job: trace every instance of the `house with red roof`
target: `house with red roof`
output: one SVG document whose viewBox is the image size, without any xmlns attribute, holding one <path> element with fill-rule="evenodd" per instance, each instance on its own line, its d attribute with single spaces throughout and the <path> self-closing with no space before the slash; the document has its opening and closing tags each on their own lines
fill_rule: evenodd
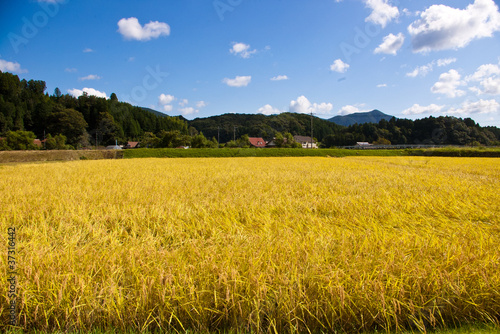
<svg viewBox="0 0 500 334">
<path fill-rule="evenodd" d="M 249 139 L 251 146 L 258 148 L 262 148 L 266 147 L 266 143 L 264 139 L 260 137 L 249 137 Z"/>
</svg>

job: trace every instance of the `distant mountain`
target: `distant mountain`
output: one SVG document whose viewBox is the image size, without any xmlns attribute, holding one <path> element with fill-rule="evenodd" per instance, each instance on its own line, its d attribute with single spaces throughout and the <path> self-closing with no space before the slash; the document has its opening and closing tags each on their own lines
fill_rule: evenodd
<svg viewBox="0 0 500 334">
<path fill-rule="evenodd" d="M 393 116 L 385 114 L 378 110 L 374 110 L 369 112 L 355 113 L 343 116 L 336 116 L 328 120 L 338 125 L 347 126 L 353 125 L 357 123 L 358 124 L 371 123 L 379 123 L 383 119 L 389 121 Z"/>
</svg>

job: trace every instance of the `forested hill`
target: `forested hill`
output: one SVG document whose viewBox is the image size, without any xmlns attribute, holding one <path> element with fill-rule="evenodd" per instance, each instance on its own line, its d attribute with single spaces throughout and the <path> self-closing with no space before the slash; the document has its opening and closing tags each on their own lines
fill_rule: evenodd
<svg viewBox="0 0 500 334">
<path fill-rule="evenodd" d="M 252 137 L 261 137 L 267 140 L 272 139 L 277 132 L 283 133 L 288 132 L 294 135 L 311 136 L 311 116 L 305 114 L 287 113 L 283 113 L 278 115 L 272 115 L 268 116 L 260 114 L 227 114 L 205 118 L 198 118 L 188 122 L 190 126 L 201 132 L 208 138 L 217 137 L 219 132 L 221 142 L 227 142 L 242 135 L 246 134 Z M 341 131 L 342 127 L 326 120 L 315 117 L 313 119 L 313 135 L 320 141 L 329 134 L 338 133 Z"/>
<path fill-rule="evenodd" d="M 431 117 L 417 120 L 399 119 L 393 117 L 389 120 L 383 119 L 376 123 L 353 124 L 347 127 L 336 124 L 328 120 L 313 117 L 313 134 L 316 139 L 321 142 L 323 147 L 344 146 L 353 145 L 357 142 L 366 142 L 382 144 L 418 144 L 441 145 L 500 145 L 500 129 L 495 127 L 482 127 L 469 118 L 463 119 L 449 116 Z M 261 137 L 267 140 L 271 139 L 277 132 L 289 132 L 293 135 L 302 135 L 311 136 L 311 116 L 305 114 L 283 113 L 278 115 L 265 116 L 260 114 L 227 114 L 205 118 L 198 118 L 188 122 L 190 127 L 194 128 L 209 138 L 217 137 L 218 126 L 220 131 L 220 142 L 227 142 L 244 134 Z"/>
<path fill-rule="evenodd" d="M 393 116 L 388 115 L 378 110 L 372 110 L 374 111 L 348 114 L 349 115 L 336 116 L 329 119 L 332 122 L 339 125 L 348 126 L 356 124 L 373 123 L 379 123 L 383 119 L 389 121 Z"/>
<path fill-rule="evenodd" d="M 176 117 L 161 116 L 123 102 L 119 102 L 115 94 L 108 99 L 84 95 L 77 98 L 67 95 L 63 95 L 57 87 L 53 95 L 45 94 L 46 86 L 45 81 L 31 80 L 19 80 L 19 76 L 6 72 L 0 72 L 0 137 L 9 131 L 21 130 L 34 132 L 37 138 L 42 138 L 49 134 L 55 135 L 62 134 L 67 137 L 67 143 L 75 147 L 83 147 L 88 145 L 90 140 L 94 143 L 96 136 L 100 144 L 105 145 L 113 143 L 117 140 L 121 142 L 128 140 L 139 140 L 147 132 L 156 133 L 175 130 L 188 134 L 188 123 Z"/>
</svg>

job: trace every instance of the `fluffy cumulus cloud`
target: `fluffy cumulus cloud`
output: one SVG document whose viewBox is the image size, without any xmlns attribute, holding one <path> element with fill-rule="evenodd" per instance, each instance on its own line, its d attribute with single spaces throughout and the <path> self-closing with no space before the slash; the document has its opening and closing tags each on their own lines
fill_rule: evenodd
<svg viewBox="0 0 500 334">
<path fill-rule="evenodd" d="M 418 104 L 414 104 L 413 106 L 409 108 L 404 110 L 402 113 L 405 115 L 412 115 L 427 114 L 431 114 L 441 112 L 445 106 L 441 105 L 431 104 L 427 106 L 421 106 Z"/>
<path fill-rule="evenodd" d="M 336 59 L 332 65 L 330 66 L 330 70 L 333 71 L 340 73 L 345 73 L 348 69 L 350 66 L 349 64 L 345 63 L 340 59 Z"/>
<path fill-rule="evenodd" d="M 2 72 L 21 73 L 27 73 L 28 71 L 24 69 L 22 69 L 20 64 L 16 62 L 11 62 L 4 60 L 0 59 L 0 69 Z"/>
<path fill-rule="evenodd" d="M 414 52 L 426 52 L 436 50 L 457 49 L 467 46 L 472 40 L 485 37 L 491 37 L 495 31 L 500 30 L 500 13 L 497 6 L 493 0 L 476 0 L 464 9 L 453 8 L 445 5 L 432 5 L 424 11 L 420 13 L 420 18 L 414 22 L 408 27 L 408 31 L 412 37 L 412 46 Z"/>
<path fill-rule="evenodd" d="M 251 81 L 251 76 L 236 76 L 234 79 L 226 78 L 223 79 L 223 83 L 224 83 L 231 87 L 246 87 Z"/>
<path fill-rule="evenodd" d="M 388 0 L 365 0 L 366 7 L 370 8 L 372 11 L 370 15 L 364 20 L 367 22 L 371 22 L 379 25 L 383 28 L 391 21 L 399 16 L 399 11 L 397 7 L 390 5 Z"/>
<path fill-rule="evenodd" d="M 482 100 L 474 102 L 465 101 L 460 108 L 453 108 L 449 109 L 447 113 L 452 114 L 466 115 L 475 114 L 487 114 L 498 113 L 500 110 L 500 103 L 493 99 L 489 100 Z"/>
<path fill-rule="evenodd" d="M 418 67 L 413 70 L 412 72 L 406 73 L 406 76 L 410 77 L 425 76 L 432 71 L 434 67 L 436 64 L 439 68 L 440 67 L 446 66 L 455 62 L 456 62 L 456 58 L 443 58 L 445 59 L 441 59 L 435 60 L 427 64 Z"/>
<path fill-rule="evenodd" d="M 97 75 L 87 75 L 89 76 L 81 77 L 80 76 L 79 81 L 93 80 L 97 80 L 101 79 L 101 77 Z"/>
<path fill-rule="evenodd" d="M 165 112 L 169 112 L 173 110 L 173 106 L 171 104 L 175 99 L 176 98 L 172 95 L 166 94 L 161 94 L 158 98 L 158 103 Z"/>
<path fill-rule="evenodd" d="M 234 42 L 232 47 L 230 50 L 231 53 L 235 55 L 239 56 L 243 58 L 248 58 L 253 54 L 257 52 L 257 50 L 250 50 L 250 45 L 242 43 L 238 43 Z"/>
<path fill-rule="evenodd" d="M 484 64 L 479 67 L 473 75 L 466 77 L 466 81 L 472 83 L 476 83 L 480 85 L 480 87 L 474 86 L 469 89 L 479 95 L 485 94 L 496 95 L 500 95 L 500 66 L 495 64 Z"/>
<path fill-rule="evenodd" d="M 364 107 L 364 104 L 360 104 L 358 105 L 346 105 L 342 107 L 341 108 L 337 113 L 339 115 L 345 115 L 362 112 L 366 112 L 369 110 L 359 109 Z"/>
<path fill-rule="evenodd" d="M 330 114 L 331 110 L 333 109 L 333 105 L 330 103 L 323 103 L 325 102 L 319 104 L 315 103 L 311 103 L 305 96 L 301 96 L 294 100 L 290 101 L 289 112 L 310 114 L 311 112 L 315 114 Z"/>
<path fill-rule="evenodd" d="M 439 78 L 439 81 L 434 84 L 431 89 L 432 93 L 439 94 L 443 94 L 451 98 L 459 97 L 464 95 L 465 91 L 459 89 L 459 87 L 465 85 L 465 81 L 461 80 L 461 75 L 455 70 L 453 69 L 445 73 L 442 73 Z"/>
<path fill-rule="evenodd" d="M 374 51 L 375 54 L 380 53 L 396 55 L 398 50 L 402 47 L 405 38 L 403 34 L 399 32 L 398 36 L 391 33 L 383 38 L 383 41 Z"/>
<path fill-rule="evenodd" d="M 86 87 L 81 90 L 79 89 L 69 89 L 68 92 L 71 95 L 75 97 L 78 97 L 82 95 L 85 93 L 88 95 L 104 98 L 107 98 L 107 96 L 105 92 L 102 92 L 97 90 L 93 88 L 88 88 Z"/>
<path fill-rule="evenodd" d="M 179 101 L 179 105 L 182 107 L 185 107 L 188 103 L 189 105 L 189 101 L 187 99 L 183 99 Z"/>
<path fill-rule="evenodd" d="M 266 105 L 258 109 L 257 112 L 258 113 L 266 115 L 280 114 L 281 113 L 285 111 L 281 110 L 277 109 L 279 108 L 275 108 L 268 104 L 266 104 Z"/>
<path fill-rule="evenodd" d="M 118 22 L 119 32 L 125 39 L 143 41 L 147 41 L 162 36 L 166 36 L 170 35 L 170 26 L 165 23 L 156 21 L 152 21 L 148 23 L 143 26 L 139 23 L 138 19 L 134 17 L 124 18 Z"/>
<path fill-rule="evenodd" d="M 160 105 L 164 105 L 172 103 L 175 99 L 176 98 L 172 95 L 166 94 L 161 94 L 158 99 Z"/>
<path fill-rule="evenodd" d="M 273 77 L 269 80 L 274 81 L 278 81 L 286 80 L 290 79 L 286 76 L 288 75 L 279 75 L 274 77 Z"/>
<path fill-rule="evenodd" d="M 207 106 L 207 103 L 204 101 L 199 101 L 196 103 L 196 107 L 198 108 L 202 108 Z"/>
</svg>

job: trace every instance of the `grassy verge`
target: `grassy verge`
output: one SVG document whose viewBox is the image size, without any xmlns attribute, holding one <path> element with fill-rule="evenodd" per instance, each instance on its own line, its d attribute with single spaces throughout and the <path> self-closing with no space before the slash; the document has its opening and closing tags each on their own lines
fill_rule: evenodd
<svg viewBox="0 0 500 334">
<path fill-rule="evenodd" d="M 260 149 L 250 148 L 228 149 L 174 149 L 164 148 L 162 149 L 146 149 L 126 150 L 124 153 L 124 158 L 142 158 L 153 157 L 160 158 L 191 157 L 289 157 L 312 156 L 335 157 L 354 156 L 358 155 L 363 156 L 395 156 L 408 155 L 404 150 L 357 150 L 335 149 L 289 149 L 285 148 L 281 149 Z"/>
<path fill-rule="evenodd" d="M 101 150 L 55 150 L 45 151 L 42 150 L 38 151 L 0 151 L 0 163 L 14 163 L 25 162 L 48 161 L 60 161 L 83 160 L 117 159 L 123 157 L 123 151 Z"/>
<path fill-rule="evenodd" d="M 167 158 L 190 157 L 286 157 L 313 156 L 333 157 L 356 156 L 433 156 L 456 157 L 500 157 L 500 148 L 456 148 L 422 149 L 390 150 L 358 150 L 336 149 L 266 149 L 245 148 L 235 149 L 174 149 L 165 148 L 161 149 L 142 149 L 128 150 L 124 151 L 124 158 Z"/>
<path fill-rule="evenodd" d="M 172 149 L 168 148 L 152 149 L 140 149 L 117 151 L 106 150 L 90 151 L 71 150 L 51 151 L 0 151 L 0 163 L 15 163 L 45 161 L 97 160 L 101 159 L 142 158 L 169 158 L 234 157 L 290 157 L 311 156 L 334 157 L 357 156 L 430 156 L 453 157 L 500 157 L 500 148 L 451 148 L 427 149 L 362 150 L 334 149 L 263 149 L 248 148 L 230 149 Z"/>
</svg>

